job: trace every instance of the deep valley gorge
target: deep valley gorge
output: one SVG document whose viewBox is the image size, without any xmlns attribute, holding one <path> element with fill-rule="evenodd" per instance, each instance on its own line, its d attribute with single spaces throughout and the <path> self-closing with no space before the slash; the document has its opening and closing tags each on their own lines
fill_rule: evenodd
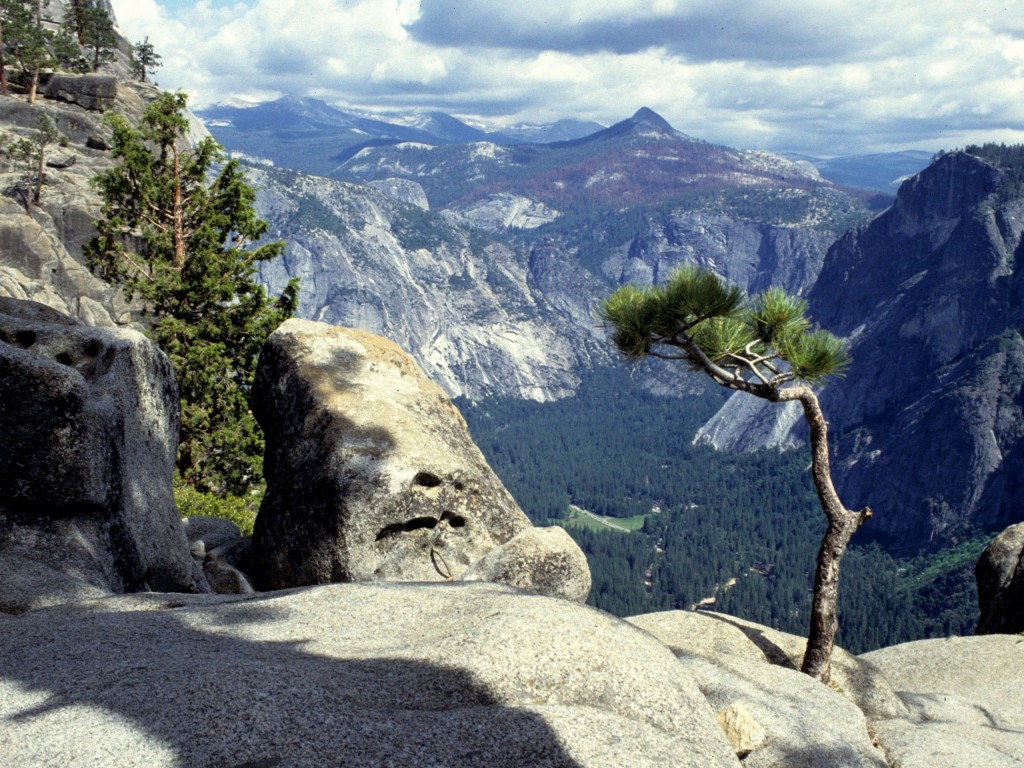
<svg viewBox="0 0 1024 768">
<path fill-rule="evenodd" d="M 342 153 L 330 169 L 310 160 L 309 167 L 329 176 L 309 175 L 277 164 L 296 160 L 295 147 L 338 137 L 345 115 L 313 100 L 284 100 L 245 110 L 215 110 L 210 129 L 250 157 L 262 212 L 290 245 L 285 258 L 262 269 L 268 287 L 279 290 L 291 276 L 303 279 L 300 315 L 372 330 L 399 341 L 452 395 L 461 397 L 471 423 L 486 429 L 477 414 L 499 411 L 524 417 L 515 401 L 536 402 L 524 440 L 564 432 L 561 444 L 579 445 L 571 436 L 589 409 L 617 413 L 628 432 L 638 419 L 612 385 L 590 387 L 608 399 L 598 404 L 578 400 L 582 383 L 619 365 L 596 318 L 595 302 L 619 284 L 662 281 L 675 267 L 688 262 L 710 267 L 747 292 L 776 285 L 808 298 L 814 320 L 850 339 L 854 368 L 828 386 L 823 397 L 836 439 L 834 448 L 841 493 L 869 501 L 878 513 L 854 541 L 882 549 L 864 551 L 866 571 L 888 574 L 884 581 L 852 576 L 891 607 L 894 629 L 879 632 L 868 612 L 852 605 L 874 642 L 847 634 L 853 648 L 935 632 L 970 631 L 973 622 L 973 574 L 978 542 L 1016 519 L 1016 446 L 1021 392 L 1015 371 L 1020 341 L 1019 290 L 1012 265 L 1021 243 L 1019 198 L 1000 194 L 1001 172 L 981 154 L 950 153 L 904 184 L 893 202 L 869 191 L 835 186 L 808 163 L 743 152 L 686 137 L 646 108 L 607 130 L 545 146 L 475 139 L 375 140 Z M 637 459 L 618 438 L 604 439 L 607 460 L 589 459 L 571 486 L 534 464 L 531 477 L 505 458 L 538 447 L 501 445 L 514 431 L 496 437 L 489 455 L 507 481 L 546 501 L 527 510 L 537 519 L 561 520 L 567 505 L 594 497 L 597 488 L 619 489 L 601 502 L 606 515 L 629 516 L 659 506 L 665 514 L 650 518 L 642 538 L 651 549 L 695 500 L 679 490 L 660 493 L 610 481 L 608 475 L 628 475 Z M 735 398 L 678 441 L 711 447 L 718 466 L 732 467 L 736 452 L 800 449 L 797 410 Z M 647 365 L 615 385 L 633 387 L 668 399 L 637 407 L 697 414 L 717 410 L 718 394 L 671 368 Z M 690 606 L 707 581 L 724 580 L 766 561 L 810 563 L 811 549 L 794 558 L 768 549 L 756 556 L 738 557 L 709 578 L 707 567 L 692 569 L 700 578 L 676 580 L 673 588 L 655 580 L 649 605 Z M 620 558 L 607 570 L 630 582 L 632 612 L 644 604 L 643 572 L 658 561 L 624 569 L 620 557 L 604 552 L 622 546 L 612 542 L 591 544 L 591 559 Z M 804 624 L 802 598 L 757 615 L 794 631 Z M 808 568 L 793 567 L 787 591 L 768 580 L 741 603 L 742 612 L 769 603 L 764 593 L 789 593 Z M 679 452 L 667 450 L 642 472 L 689 474 Z M 691 524 L 726 530 L 723 501 Z M 938 614 L 934 595 L 951 589 L 968 605 Z M 936 556 L 946 565 L 922 581 L 912 558 Z M 618 598 L 595 594 L 598 606 L 627 610 Z M 899 618 L 916 602 L 917 618 L 909 623 Z M 807 512 L 808 531 L 817 525 L 812 504 Z M 978 306 L 978 317 L 967 324 L 968 306 Z M 745 526 L 740 540 L 759 539 Z"/>
<path fill-rule="evenodd" d="M 185 157 L 210 137 L 225 150 L 205 179 L 236 163 L 266 230 L 248 249 L 281 241 L 280 256 L 245 265 L 271 298 L 299 286 L 294 312 L 263 341 L 242 408 L 267 440 L 262 466 L 240 495 L 188 484 L 175 460 L 183 407 L 173 365 L 152 339 L 156 310 L 98 275 L 94 238 L 107 201 L 95 179 L 122 161 L 112 113 L 137 126 L 161 92 L 139 69 L 139 50 L 117 30 L 108 55 L 89 72 L 43 66 L 35 99 L 16 64 L 0 98 L 0 727 L 0 764 L 265 768 L 297 766 L 519 766 L 706 765 L 915 767 L 1022 764 L 1020 677 L 1024 574 L 1024 146 L 991 143 L 824 158 L 723 146 L 689 134 L 640 103 L 609 126 L 569 113 L 550 123 L 491 124 L 434 110 L 370 113 L 301 94 L 196 107 L 160 154 Z M 832 479 L 846 507 L 872 509 L 845 554 L 832 680 L 825 686 L 800 673 L 824 520 L 812 475 L 808 428 L 800 405 L 731 394 L 681 358 L 628 361 L 616 351 L 600 302 L 626 284 L 647 290 L 694 265 L 753 297 L 776 285 L 805 304 L 811 323 L 838 336 L 850 365 L 815 386 L 828 424 Z M 54 0 L 46 8 L 49 42 L 73 23 L 79 4 Z M 84 3 L 113 21 L 110 2 Z M 244 241 L 228 227 L 217 242 Z"/>
</svg>

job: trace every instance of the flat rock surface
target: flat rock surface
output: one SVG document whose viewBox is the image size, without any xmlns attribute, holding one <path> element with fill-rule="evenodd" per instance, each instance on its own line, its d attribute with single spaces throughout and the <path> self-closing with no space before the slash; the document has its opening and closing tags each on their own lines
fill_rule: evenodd
<svg viewBox="0 0 1024 768">
<path fill-rule="evenodd" d="M 631 617 L 628 621 L 654 635 L 675 653 L 682 667 L 681 674 L 695 682 L 714 709 L 719 712 L 741 709 L 749 723 L 747 730 L 757 734 L 744 758 L 744 766 L 788 768 L 827 766 L 867 766 L 882 768 L 887 765 L 881 752 L 873 746 L 865 716 L 854 703 L 831 688 L 796 670 L 771 663 L 763 651 L 740 629 L 718 616 L 681 610 Z M 746 629 L 757 626 L 747 622 Z"/>
<path fill-rule="evenodd" d="M 716 658 L 723 648 L 752 660 L 762 658 L 774 665 L 799 671 L 806 647 L 806 638 L 784 632 L 730 615 L 708 611 L 672 611 L 630 618 L 629 621 L 655 634 L 672 648 Z M 870 721 L 906 717 L 909 711 L 891 686 L 885 675 L 863 656 L 855 656 L 836 646 L 833 653 L 830 687 L 852 701 Z M 661 631 L 655 631 L 658 625 L 666 622 L 675 634 L 667 636 Z"/>
<path fill-rule="evenodd" d="M 479 766 L 483 768 L 557 766 L 735 766 L 739 765 L 708 704 L 666 647 L 624 622 L 588 607 L 488 584 L 391 584 L 330 584 L 250 597 L 153 594 L 128 595 L 0 617 L 0 764 L 8 768 L 64 767 L 301 766 Z"/>
<path fill-rule="evenodd" d="M 909 720 L 877 724 L 877 735 L 890 760 L 906 768 L 939 768 L 943 766 L 988 766 L 1019 765 L 1024 763 L 1024 689 L 1019 674 L 1024 667 L 1024 635 L 987 635 L 915 641 L 874 651 L 863 656 L 883 672 L 912 712 Z"/>
</svg>

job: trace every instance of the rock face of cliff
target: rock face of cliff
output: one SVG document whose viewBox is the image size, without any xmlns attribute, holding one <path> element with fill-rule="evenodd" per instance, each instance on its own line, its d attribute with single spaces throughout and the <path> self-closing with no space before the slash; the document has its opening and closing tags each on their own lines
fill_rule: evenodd
<svg viewBox="0 0 1024 768">
<path fill-rule="evenodd" d="M 821 397 L 830 422 L 839 491 L 849 507 L 869 504 L 877 513 L 865 531 L 900 547 L 957 537 L 966 527 L 1000 528 L 1018 519 L 1024 491 L 1020 481 L 1024 467 L 1024 349 L 1022 312 L 1024 199 L 1005 193 L 1005 172 L 972 155 L 957 153 L 943 157 L 903 185 L 894 205 L 871 222 L 850 231 L 831 248 L 808 299 L 814 321 L 849 340 L 853 364 L 846 377 L 828 384 Z M 761 429 L 769 438 L 757 443 L 741 442 L 745 419 L 733 419 L 739 401 L 733 399 L 699 437 L 726 449 L 750 449 L 773 443 L 784 447 L 802 439 L 802 422 L 782 423 L 786 414 L 758 412 L 762 423 L 776 418 L 776 429 Z"/>
<path fill-rule="evenodd" d="M 102 148 L 109 131 L 101 124 L 102 114 L 98 109 L 88 109 L 75 102 L 92 99 L 96 77 L 63 77 L 63 85 L 53 98 L 42 96 L 31 106 L 18 96 L 0 96 L 0 137 L 9 142 L 34 136 L 39 115 L 48 116 L 67 140 L 60 145 L 50 145 L 46 154 L 45 180 L 40 203 L 28 214 L 25 203 L 27 173 L 5 163 L 0 178 L 0 296 L 38 301 L 88 324 L 109 326 L 129 320 L 128 308 L 113 287 L 93 276 L 84 266 L 81 250 L 94 233 L 93 222 L 99 213 L 100 199 L 88 182 L 95 174 L 111 166 L 109 152 Z M 138 116 L 155 90 L 148 86 L 109 79 L 109 89 L 115 93 L 113 108 L 130 116 Z"/>
<path fill-rule="evenodd" d="M 814 282 L 828 246 L 847 222 L 865 210 L 856 200 L 776 157 L 755 153 L 736 153 L 706 146 L 641 115 L 570 146 L 509 148 L 484 143 L 438 146 L 411 143 L 365 150 L 336 172 L 359 184 L 253 164 L 261 214 L 288 246 L 284 259 L 260 268 L 270 292 L 278 292 L 292 276 L 302 278 L 299 314 L 304 318 L 361 328 L 396 340 L 452 395 L 550 400 L 574 394 L 584 370 L 612 359 L 593 311 L 597 301 L 623 282 L 657 282 L 682 263 L 701 262 L 750 291 L 780 283 L 801 294 Z"/>
</svg>

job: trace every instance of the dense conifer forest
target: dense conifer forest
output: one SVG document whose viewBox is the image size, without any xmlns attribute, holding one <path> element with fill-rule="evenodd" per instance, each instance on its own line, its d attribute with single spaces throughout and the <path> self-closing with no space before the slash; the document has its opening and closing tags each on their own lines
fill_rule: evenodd
<svg viewBox="0 0 1024 768">
<path fill-rule="evenodd" d="M 514 400 L 458 401 L 478 444 L 516 499 L 537 524 L 563 524 L 588 555 L 594 581 L 589 603 L 620 616 L 665 610 L 703 608 L 726 612 L 800 635 L 806 633 L 815 558 L 825 523 L 810 481 L 808 450 L 733 455 L 691 445 L 696 428 L 722 404 L 721 393 L 711 390 L 684 398 L 651 395 L 626 369 L 599 370 L 589 377 L 576 397 L 550 403 Z M 899 561 L 874 545 L 853 543 L 844 562 L 838 644 L 855 653 L 917 638 L 970 633 L 978 613 L 972 568 L 988 537 L 979 535 L 948 550 Z M 593 516 L 610 518 L 613 528 Z"/>
</svg>

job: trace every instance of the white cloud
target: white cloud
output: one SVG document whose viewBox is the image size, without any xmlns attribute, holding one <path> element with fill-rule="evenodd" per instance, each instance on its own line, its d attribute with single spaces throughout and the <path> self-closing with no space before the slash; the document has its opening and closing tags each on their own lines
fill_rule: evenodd
<svg viewBox="0 0 1024 768">
<path fill-rule="evenodd" d="M 157 82 L 195 93 L 199 103 L 313 93 L 327 100 L 375 109 L 408 107 L 435 108 L 466 116 L 543 120 L 567 117 L 613 122 L 647 105 L 689 134 L 724 144 L 835 154 L 916 146 L 933 149 L 989 139 L 1024 141 L 1024 9 L 1020 0 L 992 5 L 935 0 L 926 6 L 882 0 L 754 0 L 728 4 L 715 0 L 458 0 L 306 0 L 299 11 L 293 0 L 251 0 L 234 4 L 199 0 L 192 9 L 170 13 L 154 0 L 112 0 L 120 23 L 133 40 L 148 35 L 165 60 Z"/>
</svg>

